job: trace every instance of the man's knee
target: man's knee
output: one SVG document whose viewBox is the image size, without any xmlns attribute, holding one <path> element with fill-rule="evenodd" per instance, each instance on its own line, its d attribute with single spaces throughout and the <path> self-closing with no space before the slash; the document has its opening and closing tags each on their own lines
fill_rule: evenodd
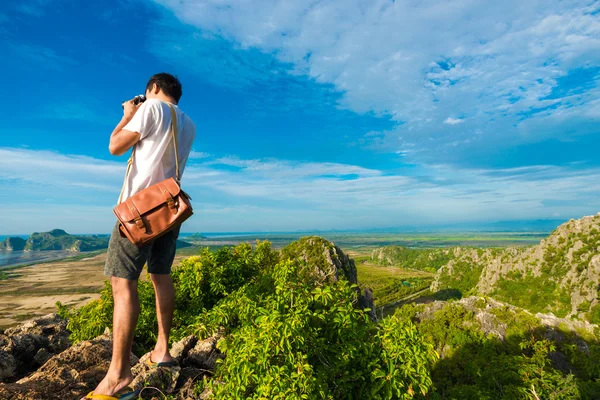
<svg viewBox="0 0 600 400">
<path fill-rule="evenodd" d="M 112 288 L 113 296 L 126 296 L 128 297 L 136 293 L 137 293 L 137 287 L 138 283 L 137 280 L 131 280 L 112 276 L 110 280 Z"/>
<path fill-rule="evenodd" d="M 171 284 L 172 282 L 171 275 L 169 274 L 161 274 L 149 273 L 152 282 L 156 285 L 167 284 Z"/>
</svg>

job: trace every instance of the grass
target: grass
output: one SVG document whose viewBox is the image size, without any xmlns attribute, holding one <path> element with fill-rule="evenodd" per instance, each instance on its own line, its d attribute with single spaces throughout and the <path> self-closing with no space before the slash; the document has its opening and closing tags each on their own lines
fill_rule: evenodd
<svg viewBox="0 0 600 400">
<path fill-rule="evenodd" d="M 433 279 L 433 274 L 421 271 L 410 270 L 394 267 L 387 267 L 364 261 L 357 264 L 358 278 L 359 285 L 363 288 L 369 288 L 373 291 L 376 307 L 382 307 L 429 287 Z"/>
<path fill-rule="evenodd" d="M 8 271 L 2 270 L 4 271 L 0 271 L 0 281 L 7 280 L 12 278 L 16 278 L 22 275 L 14 272 Z"/>
<path fill-rule="evenodd" d="M 22 314 L 18 314 L 12 317 L 15 320 L 21 322 L 19 321 L 24 321 L 32 319 L 38 316 L 38 314 L 32 313 L 24 313 Z"/>
</svg>

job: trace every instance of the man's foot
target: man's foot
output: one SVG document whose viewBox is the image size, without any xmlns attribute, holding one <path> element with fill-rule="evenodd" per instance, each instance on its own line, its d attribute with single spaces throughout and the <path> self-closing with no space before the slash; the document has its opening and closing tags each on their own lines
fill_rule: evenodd
<svg viewBox="0 0 600 400">
<path fill-rule="evenodd" d="M 150 361 L 153 363 L 167 363 L 175 361 L 175 359 L 171 356 L 169 351 L 157 351 L 155 348 L 150 354 Z"/>
<path fill-rule="evenodd" d="M 96 388 L 93 393 L 96 394 L 100 394 L 108 396 L 113 396 L 121 391 L 127 387 L 134 379 L 134 378 L 130 371 L 126 376 L 122 377 L 114 378 L 107 375 L 100 383 Z"/>
</svg>

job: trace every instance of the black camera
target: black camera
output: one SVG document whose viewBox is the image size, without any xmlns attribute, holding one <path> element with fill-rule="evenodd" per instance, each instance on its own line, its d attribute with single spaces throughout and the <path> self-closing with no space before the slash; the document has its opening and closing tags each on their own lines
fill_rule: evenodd
<svg viewBox="0 0 600 400">
<path fill-rule="evenodd" d="M 133 101 L 134 105 L 137 105 L 146 101 L 146 97 L 143 95 L 138 95 L 133 98 Z M 127 100 L 122 103 L 122 107 L 124 110 L 124 105 L 128 100 Z"/>
</svg>

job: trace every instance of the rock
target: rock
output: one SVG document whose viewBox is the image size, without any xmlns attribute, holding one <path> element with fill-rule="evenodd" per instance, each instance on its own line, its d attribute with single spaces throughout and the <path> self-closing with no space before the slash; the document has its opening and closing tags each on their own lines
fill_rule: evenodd
<svg viewBox="0 0 600 400">
<path fill-rule="evenodd" d="M 372 320 L 376 320 L 376 312 L 373 293 L 370 288 L 366 288 L 363 292 L 358 298 L 358 304 L 361 309 L 370 308 L 369 315 Z"/>
<path fill-rule="evenodd" d="M 190 350 L 194 348 L 194 347 L 198 341 L 197 337 L 193 335 L 190 335 L 177 342 L 172 345 L 170 352 L 171 356 L 177 360 L 179 364 L 186 358 Z"/>
<path fill-rule="evenodd" d="M 49 315 L 40 319 L 31 321 L 5 332 L 14 336 L 0 335 L 0 346 L 8 350 L 0 350 L 0 377 L 12 377 L 11 383 L 0 383 L 0 400 L 49 400 L 78 399 L 93 390 L 104 377 L 109 367 L 112 354 L 112 336 L 110 330 L 93 340 L 83 341 L 71 347 L 64 349 L 68 344 L 66 322 L 55 315 Z M 195 382 L 207 375 L 212 376 L 217 359 L 223 355 L 216 349 L 216 344 L 221 335 L 216 335 L 200 342 L 195 336 L 189 336 L 172 345 L 171 353 L 178 361 L 187 365 L 183 372 L 181 366 L 156 368 L 146 364 L 147 354 L 139 360 L 135 355 L 131 355 L 134 379 L 130 386 L 136 389 L 142 389 L 141 398 L 164 398 L 162 394 L 166 395 L 173 394 L 177 388 L 186 389 L 179 392 L 194 396 Z M 22 357 L 27 357 L 31 369 L 36 365 L 43 365 L 28 376 L 15 382 L 14 378 L 19 365 L 24 364 L 27 360 Z M 61 349 L 65 350 L 57 354 L 53 353 Z M 22 358 L 17 359 L 15 354 Z"/>
<path fill-rule="evenodd" d="M 351 284 L 358 284 L 357 273 L 357 269 L 354 260 L 345 254 L 339 247 L 323 238 L 316 236 L 310 236 L 291 243 L 281 251 L 282 258 L 299 261 L 304 267 L 300 272 L 307 280 L 316 285 L 320 285 L 326 282 L 336 282 L 343 277 Z M 363 308 L 370 308 L 369 315 L 372 320 L 376 320 L 375 307 L 372 290 L 366 289 L 362 293 L 360 288 L 356 288 L 358 300 L 358 307 Z"/>
<path fill-rule="evenodd" d="M 41 367 L 37 371 L 15 383 L 0 384 L 0 399 L 7 400 L 50 400 L 77 399 L 94 389 L 104 376 L 109 366 L 112 354 L 112 341 L 110 335 L 103 335 L 93 340 L 83 341 L 52 357 Z M 139 362 L 136 356 L 132 355 L 132 364 Z"/>
<path fill-rule="evenodd" d="M 69 333 L 66 328 L 68 322 L 56 314 L 48 314 L 48 315 L 28 321 L 18 326 L 6 329 L 0 337 L 0 351 L 13 357 L 15 365 L 12 374 L 7 374 L 11 367 L 0 368 L 0 381 L 5 381 L 17 379 L 29 373 L 45 363 L 53 355 L 59 353 L 70 346 Z M 1 359 L 0 364 L 3 364 Z"/>
<path fill-rule="evenodd" d="M 69 335 L 68 331 L 66 330 L 67 322 L 64 318 L 60 317 L 58 314 L 52 313 L 26 322 L 18 326 L 6 329 L 3 334 L 6 336 L 29 335 L 37 335 L 46 337 L 49 341 L 49 351 L 55 353 L 62 351 L 70 346 Z"/>
<path fill-rule="evenodd" d="M 52 356 L 52 354 L 45 348 L 40 348 L 36 354 L 33 359 L 35 364 L 42 365 L 49 360 Z"/>
<path fill-rule="evenodd" d="M 198 382 L 207 376 L 207 371 L 203 369 L 192 367 L 187 367 L 182 369 L 179 378 L 177 385 L 177 398 L 181 400 L 197 399 L 196 390 L 196 386 Z M 208 374 L 209 379 L 212 375 Z"/>
<path fill-rule="evenodd" d="M 354 261 L 345 254 L 339 247 L 323 238 L 315 236 L 310 236 L 291 243 L 282 249 L 281 253 L 284 258 L 300 261 L 305 267 L 303 271 L 309 279 L 314 280 L 317 284 L 325 282 L 333 282 L 338 281 L 342 275 L 351 283 L 357 284 L 357 271 Z"/>
<path fill-rule="evenodd" d="M 176 387 L 178 390 L 178 399 L 202 399 L 209 398 L 210 394 L 205 390 L 206 393 L 199 395 L 195 394 L 195 390 L 197 382 L 205 378 L 211 378 L 214 373 L 216 365 L 216 361 L 224 356 L 216 347 L 218 342 L 222 336 L 222 333 L 218 333 L 207 339 L 199 341 L 197 338 L 185 338 L 181 341 L 173 345 L 171 353 L 174 357 L 177 352 L 177 348 L 180 348 L 184 344 L 194 343 L 193 348 L 190 348 L 186 356 L 182 358 L 182 366 L 184 367 L 181 371 Z"/>
<path fill-rule="evenodd" d="M 562 224 L 538 245 L 529 247 L 511 247 L 500 250 L 494 249 L 453 249 L 453 258 L 439 269 L 430 289 L 435 292 L 450 289 L 459 289 L 463 295 L 475 294 L 487 296 L 493 295 L 509 300 L 517 292 L 524 301 L 535 295 L 538 287 L 543 287 L 552 292 L 547 294 L 558 300 L 544 305 L 543 313 L 553 313 L 567 318 L 576 317 L 589 321 L 592 308 L 600 295 L 600 256 L 597 251 L 600 246 L 600 215 L 588 216 Z"/>
<path fill-rule="evenodd" d="M 0 398 L 7 399 L 52 399 L 77 398 L 87 393 L 95 387 L 103 377 L 108 367 L 111 353 L 111 341 L 100 339 L 80 343 L 49 360 L 44 366 L 30 376 L 12 384 L 6 384 L 0 385 Z"/>
<path fill-rule="evenodd" d="M 524 309 L 490 298 L 471 296 L 454 302 L 436 301 L 426 304 L 421 311 L 417 313 L 417 320 L 422 321 L 435 318 L 435 313 L 451 303 L 472 313 L 479 329 L 486 335 L 492 335 L 501 340 L 505 340 L 509 326 L 498 317 L 498 310 L 509 316 L 515 316 L 521 313 L 528 315 L 539 322 L 539 327 L 544 330 L 544 336 L 552 341 L 562 342 L 565 338 L 564 331 L 569 331 L 573 334 L 581 335 L 586 333 L 591 336 L 595 335 L 596 326 L 586 321 L 579 321 L 566 318 L 559 318 L 551 314 L 532 313 Z M 583 338 L 572 339 L 582 351 L 588 351 L 587 346 Z"/>
<path fill-rule="evenodd" d="M 35 334 L 23 334 L 10 337 L 11 342 L 5 348 L 5 350 L 11 352 L 12 354 L 18 362 L 18 366 L 20 370 L 25 370 L 21 372 L 28 372 L 30 364 L 40 349 L 44 348 L 48 348 L 50 343 L 47 337 Z"/>
<path fill-rule="evenodd" d="M 193 349 L 190 350 L 187 356 L 184 360 L 184 366 L 189 367 L 194 367 L 202 369 L 206 371 L 214 371 L 218 359 L 223 357 L 222 353 L 215 347 L 220 337 L 219 335 L 215 335 L 207 339 L 197 342 Z"/>
<path fill-rule="evenodd" d="M 495 315 L 485 311 L 480 312 L 476 313 L 475 317 L 478 323 L 481 330 L 487 335 L 492 335 L 501 340 L 505 340 L 507 329 L 507 324 L 499 322 Z"/>
<path fill-rule="evenodd" d="M 7 378 L 10 378 L 16 375 L 17 367 L 17 363 L 13 355 L 5 351 L 0 350 L 0 381 L 1 381 Z"/>
<path fill-rule="evenodd" d="M 150 399 L 157 395 L 161 398 L 160 393 L 164 394 L 173 394 L 182 368 L 179 365 L 171 367 L 157 367 L 149 365 L 146 362 L 152 353 L 148 353 L 141 357 L 138 363 L 132 368 L 132 372 L 135 377 L 130 386 L 136 390 L 142 390 L 139 398 Z"/>
<path fill-rule="evenodd" d="M 211 389 L 209 388 L 205 388 L 201 394 L 199 395 L 198 399 L 203 400 L 209 399 L 211 398 L 213 394 Z"/>
</svg>

